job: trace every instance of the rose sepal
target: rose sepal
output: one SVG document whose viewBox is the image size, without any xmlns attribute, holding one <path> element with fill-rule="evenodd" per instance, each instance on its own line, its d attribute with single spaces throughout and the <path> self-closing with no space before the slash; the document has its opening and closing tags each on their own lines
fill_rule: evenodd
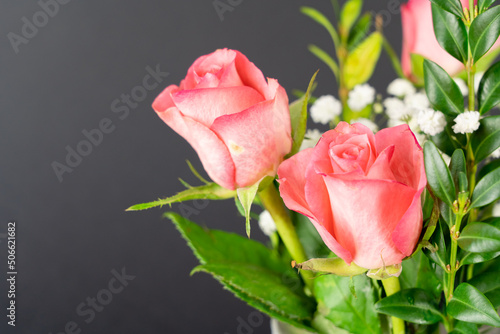
<svg viewBox="0 0 500 334">
<path fill-rule="evenodd" d="M 340 258 L 316 258 L 308 260 L 302 263 L 297 263 L 294 261 L 292 261 L 292 267 L 297 269 L 338 275 L 339 276 L 350 277 L 359 275 L 365 273 L 369 269 L 362 268 L 353 263 L 350 264 L 350 265 Z"/>
</svg>

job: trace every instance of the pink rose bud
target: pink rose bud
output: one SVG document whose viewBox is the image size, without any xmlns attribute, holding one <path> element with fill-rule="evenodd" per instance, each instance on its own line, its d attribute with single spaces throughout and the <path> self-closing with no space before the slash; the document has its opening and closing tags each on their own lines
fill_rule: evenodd
<svg viewBox="0 0 500 334">
<path fill-rule="evenodd" d="M 187 140 L 197 153 L 206 171 L 212 180 L 225 188 L 232 189 L 251 186 L 266 176 L 275 176 L 278 167 L 286 154 L 290 152 L 292 146 L 290 118 L 287 94 L 275 79 L 265 79 L 261 71 L 241 53 L 235 50 L 222 49 L 198 58 L 189 69 L 187 75 L 178 86 L 174 85 L 169 86 L 154 100 L 153 107 L 159 117 L 176 132 Z"/>
<path fill-rule="evenodd" d="M 422 220 L 421 195 L 427 183 L 424 167 L 422 150 L 408 126 L 404 125 L 381 130 L 375 135 L 365 126 L 358 123 L 350 125 L 342 121 L 336 128 L 325 133 L 315 147 L 304 150 L 282 163 L 278 171 L 281 195 L 287 207 L 308 217 L 315 227 L 328 247 L 348 264 L 352 262 L 363 268 L 374 269 L 401 263 L 403 258 L 412 254 L 418 241 L 422 228 Z"/>
<path fill-rule="evenodd" d="M 411 76 L 412 72 L 411 61 L 411 55 L 412 53 L 421 55 L 430 60 L 435 62 L 446 70 L 452 76 L 457 74 L 465 69 L 463 64 L 446 52 L 439 44 L 435 36 L 433 25 L 431 6 L 431 1 L 427 0 L 410 0 L 405 4 L 401 4 L 401 16 L 403 32 L 402 65 L 405 76 Z M 461 0 L 463 8 L 469 8 L 469 0 Z M 500 45 L 498 40 L 492 49 L 496 48 Z"/>
</svg>

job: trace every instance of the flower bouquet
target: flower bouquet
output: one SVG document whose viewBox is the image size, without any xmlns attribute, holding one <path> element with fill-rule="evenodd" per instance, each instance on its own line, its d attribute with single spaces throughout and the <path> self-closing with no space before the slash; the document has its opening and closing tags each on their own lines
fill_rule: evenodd
<svg viewBox="0 0 500 334">
<path fill-rule="evenodd" d="M 404 39 L 401 61 L 383 34 L 384 16 L 362 12 L 363 0 L 348 0 L 341 5 L 332 0 L 336 15 L 332 20 L 314 8 L 303 7 L 300 11 L 324 27 L 333 39 L 334 55 L 313 44 L 308 49 L 331 70 L 338 85 L 338 93 L 314 98 L 315 73 L 305 91 L 293 91 L 297 99 L 291 103 L 285 90 L 276 79 L 265 78 L 261 71 L 238 50 L 220 49 L 196 59 L 179 85 L 168 86 L 155 100 L 152 107 L 165 123 L 188 141 L 197 153 L 212 183 L 188 165 L 202 185 L 194 187 L 181 180 L 187 189 L 171 197 L 133 206 L 128 210 L 140 210 L 187 201 L 200 208 L 209 200 L 235 200 L 247 236 L 204 228 L 189 220 L 189 206 L 179 214 L 171 212 L 165 214 L 176 226 L 201 264 L 192 271 L 209 273 L 237 297 L 271 318 L 274 333 L 437 333 L 441 330 L 456 333 L 476 333 L 485 326 L 500 327 L 500 219 L 497 204 L 500 194 L 500 118 L 490 111 L 500 102 L 500 63 L 492 64 L 498 52 L 496 46 L 500 31 L 500 6 L 493 6 L 493 0 L 412 0 L 401 6 Z M 389 86 L 385 100 L 368 83 L 384 49 L 399 76 Z M 264 244 L 251 239 L 251 218 L 256 218 L 269 241 Z M 307 129 L 307 117 L 331 130 Z"/>
</svg>

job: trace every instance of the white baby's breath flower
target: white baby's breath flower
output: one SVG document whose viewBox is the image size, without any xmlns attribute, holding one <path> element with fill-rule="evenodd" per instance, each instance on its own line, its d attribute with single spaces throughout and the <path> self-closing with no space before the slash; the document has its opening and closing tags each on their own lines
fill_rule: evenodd
<svg viewBox="0 0 500 334">
<path fill-rule="evenodd" d="M 476 111 L 468 111 L 458 115 L 454 120 L 456 124 L 452 126 L 455 133 L 459 133 L 463 134 L 467 133 L 471 133 L 477 130 L 480 125 L 479 121 L 480 117 L 480 113 Z"/>
<path fill-rule="evenodd" d="M 388 127 L 392 127 L 404 124 L 408 124 L 406 122 L 399 119 L 389 119 L 388 122 Z"/>
<path fill-rule="evenodd" d="M 302 150 L 315 147 L 315 146 L 319 140 L 321 138 L 322 134 L 318 129 L 308 129 L 306 132 L 304 139 L 301 145 L 300 150 Z"/>
<path fill-rule="evenodd" d="M 457 85 L 462 93 L 462 94 L 464 97 L 467 96 L 469 91 L 467 83 L 462 79 L 460 78 L 454 78 L 454 80 Z"/>
<path fill-rule="evenodd" d="M 355 112 L 360 111 L 366 107 L 374 102 L 375 98 L 376 92 L 374 88 L 368 84 L 356 85 L 353 90 L 349 92 L 348 100 L 347 103 L 350 109 Z"/>
<path fill-rule="evenodd" d="M 406 116 L 408 115 L 408 109 L 405 104 L 401 99 L 392 97 L 390 98 L 386 98 L 383 102 L 384 108 L 385 106 L 387 116 L 391 119 L 394 120 L 401 120 Z"/>
<path fill-rule="evenodd" d="M 259 226 L 262 231 L 266 236 L 270 236 L 274 233 L 276 232 L 276 226 L 274 221 L 269 211 L 265 210 L 259 215 Z"/>
<path fill-rule="evenodd" d="M 477 72 L 474 77 L 474 87 L 476 94 L 478 91 L 481 80 L 484 75 L 484 72 Z"/>
<path fill-rule="evenodd" d="M 492 214 L 493 217 L 500 217 L 500 201 L 498 203 L 497 201 L 493 207 Z"/>
<path fill-rule="evenodd" d="M 423 109 L 429 108 L 430 107 L 430 103 L 425 93 L 423 92 L 418 92 L 414 94 L 407 95 L 404 100 L 406 106 L 413 112 L 417 112 Z"/>
<path fill-rule="evenodd" d="M 357 118 L 359 119 L 352 120 L 350 124 L 359 123 L 367 127 L 373 132 L 375 133 L 376 132 L 379 130 L 378 126 L 374 122 L 369 119 L 365 118 Z"/>
<path fill-rule="evenodd" d="M 416 91 L 416 89 L 412 83 L 405 79 L 399 78 L 394 80 L 388 85 L 387 92 L 392 95 L 399 97 L 403 97 L 407 95 L 414 94 Z"/>
<path fill-rule="evenodd" d="M 312 120 L 316 123 L 327 124 L 337 116 L 341 115 L 342 109 L 342 105 L 340 101 L 331 95 L 324 95 L 317 99 L 314 103 L 310 109 L 310 113 Z"/>
<path fill-rule="evenodd" d="M 495 159 L 500 158 L 500 148 L 497 149 L 493 152 L 491 153 L 490 157 Z"/>
<path fill-rule="evenodd" d="M 416 116 L 417 122 L 420 130 L 426 134 L 433 136 L 443 131 L 446 125 L 446 121 L 445 117 L 443 113 L 439 111 L 435 111 L 432 109 L 428 108 L 420 111 Z"/>
</svg>

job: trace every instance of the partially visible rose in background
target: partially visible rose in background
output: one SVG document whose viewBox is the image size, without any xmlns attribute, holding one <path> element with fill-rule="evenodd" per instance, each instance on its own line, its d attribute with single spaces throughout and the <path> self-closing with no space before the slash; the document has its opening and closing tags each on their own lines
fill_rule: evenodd
<svg viewBox="0 0 500 334">
<path fill-rule="evenodd" d="M 180 135 L 185 138 L 197 153 L 207 173 L 213 181 L 226 188 L 232 190 L 253 185 L 266 176 L 274 176 L 285 155 L 290 152 L 292 146 L 290 118 L 287 94 L 275 79 L 265 79 L 261 71 L 241 53 L 235 50 L 221 49 L 197 59 L 189 69 L 187 75 L 178 86 L 174 85 L 168 86 L 156 99 L 153 104 L 154 109 L 162 120 Z"/>
<path fill-rule="evenodd" d="M 404 73 L 407 77 L 411 77 L 412 73 L 411 54 L 418 54 L 428 59 L 433 61 L 442 67 L 452 76 L 456 75 L 465 69 L 463 64 L 446 52 L 439 44 L 435 36 L 434 32 L 431 7 L 431 1 L 427 0 L 410 0 L 405 4 L 401 4 L 401 15 L 403 34 L 402 61 L 402 65 Z M 469 8 L 469 0 L 461 0 L 463 8 Z M 492 49 L 498 48 L 500 44 L 498 40 Z"/>
<path fill-rule="evenodd" d="M 381 130 L 375 135 L 366 127 L 358 123 L 350 125 L 342 121 L 336 128 L 325 133 L 316 146 L 302 151 L 282 163 L 278 171 L 281 195 L 287 207 L 308 217 L 318 231 L 326 245 L 338 256 L 348 263 L 354 262 L 358 266 L 368 269 L 375 269 L 400 263 L 404 257 L 411 255 L 417 244 L 422 228 L 422 219 L 421 196 L 427 182 L 425 174 L 422 150 L 408 126 L 402 125 Z"/>
</svg>

